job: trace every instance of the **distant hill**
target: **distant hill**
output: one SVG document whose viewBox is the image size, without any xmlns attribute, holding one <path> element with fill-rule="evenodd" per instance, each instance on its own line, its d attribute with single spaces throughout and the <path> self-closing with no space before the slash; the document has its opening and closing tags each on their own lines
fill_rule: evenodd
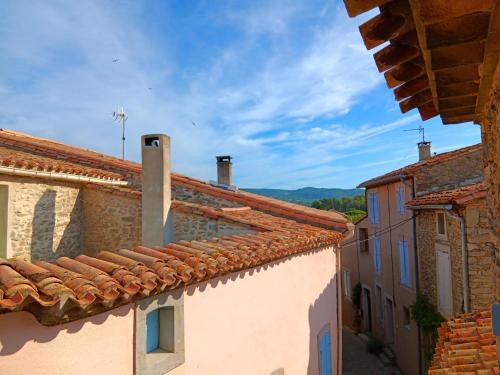
<svg viewBox="0 0 500 375">
<path fill-rule="evenodd" d="M 261 195 L 267 196 L 286 201 L 296 203 L 307 205 L 310 205 L 313 201 L 325 198 L 337 198 L 352 197 L 365 194 L 363 189 L 352 189 L 330 188 L 324 188 L 304 187 L 296 190 L 276 189 L 261 189 L 255 188 L 243 189 L 241 190 Z"/>
</svg>

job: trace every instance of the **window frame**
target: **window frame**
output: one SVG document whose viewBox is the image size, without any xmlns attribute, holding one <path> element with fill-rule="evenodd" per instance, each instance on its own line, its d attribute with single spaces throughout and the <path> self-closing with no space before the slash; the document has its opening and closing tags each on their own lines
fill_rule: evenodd
<svg viewBox="0 0 500 375">
<path fill-rule="evenodd" d="M 377 320 L 381 326 L 384 326 L 384 299 L 384 295 L 382 286 L 376 282 L 375 287 L 376 302 L 377 312 Z"/>
<path fill-rule="evenodd" d="M 443 211 L 437 211 L 435 216 L 436 228 L 436 237 L 440 239 L 446 240 L 448 239 L 447 224 L 447 216 L 445 212 Z M 440 233 L 439 228 L 439 218 L 441 214 L 443 218 L 443 225 L 444 233 Z"/>
<path fill-rule="evenodd" d="M 349 270 L 344 268 L 343 271 L 343 279 L 344 293 L 345 297 L 349 300 L 352 300 L 352 295 L 351 297 L 352 292 L 351 291 L 350 272 Z"/>
<path fill-rule="evenodd" d="M 360 253 L 369 253 L 369 239 L 368 228 L 358 228 L 359 248 Z M 360 234 L 363 233 L 363 235 Z"/>
<path fill-rule="evenodd" d="M 184 303 L 183 305 L 184 294 L 183 289 L 178 289 L 149 297 L 136 302 L 135 307 L 135 341 L 134 345 L 135 359 L 135 375 L 147 375 L 159 373 L 166 373 L 185 362 L 184 325 Z M 173 346 L 173 352 L 160 346 L 159 349 L 147 352 L 147 330 L 146 323 L 148 314 L 156 310 L 161 314 L 161 309 L 173 311 L 173 329 L 172 336 L 167 338 L 161 338 L 167 333 L 159 331 L 159 343 L 169 341 Z"/>
<path fill-rule="evenodd" d="M 406 212 L 405 203 L 405 191 L 404 186 L 401 185 L 397 187 L 397 195 L 398 209 L 398 213 L 402 216 L 404 216 Z"/>
</svg>

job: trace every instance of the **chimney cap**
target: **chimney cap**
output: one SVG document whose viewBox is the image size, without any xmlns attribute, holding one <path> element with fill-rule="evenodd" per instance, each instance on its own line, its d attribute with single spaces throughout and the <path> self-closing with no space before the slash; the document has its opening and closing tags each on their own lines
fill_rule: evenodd
<svg viewBox="0 0 500 375">
<path fill-rule="evenodd" d="M 223 155 L 225 156 L 216 156 L 216 159 L 218 163 L 221 162 L 231 162 L 232 157 L 228 155 Z"/>
</svg>

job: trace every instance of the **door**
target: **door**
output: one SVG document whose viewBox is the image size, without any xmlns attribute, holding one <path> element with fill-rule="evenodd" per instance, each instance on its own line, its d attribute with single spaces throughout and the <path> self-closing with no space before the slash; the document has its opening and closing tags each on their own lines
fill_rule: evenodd
<svg viewBox="0 0 500 375">
<path fill-rule="evenodd" d="M 321 332 L 320 338 L 320 375 L 332 375 L 331 346 L 330 331 L 328 327 Z"/>
<path fill-rule="evenodd" d="M 385 314 L 386 318 L 385 326 L 386 332 L 385 331 L 386 337 L 386 343 L 387 345 L 395 343 L 394 342 L 394 306 L 392 300 L 388 298 L 386 298 L 386 302 L 385 306 L 386 310 Z"/>
<path fill-rule="evenodd" d="M 0 258 L 7 258 L 7 232 L 8 210 L 8 187 L 5 185 L 0 185 Z"/>
<path fill-rule="evenodd" d="M 362 303 L 363 325 L 363 330 L 371 332 L 372 331 L 371 308 L 371 298 L 369 289 L 363 288 L 362 299 Z"/>
<path fill-rule="evenodd" d="M 447 318 L 451 317 L 453 311 L 452 302 L 452 295 L 451 272 L 450 259 L 449 252 L 440 250 L 436 250 L 437 258 L 437 271 L 438 305 L 438 309 L 441 314 Z"/>
</svg>

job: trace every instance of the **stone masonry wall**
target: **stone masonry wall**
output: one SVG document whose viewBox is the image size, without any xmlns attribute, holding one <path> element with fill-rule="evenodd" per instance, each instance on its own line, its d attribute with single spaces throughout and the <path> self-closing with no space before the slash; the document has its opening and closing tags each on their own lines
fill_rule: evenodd
<svg viewBox="0 0 500 375">
<path fill-rule="evenodd" d="M 435 308 L 437 305 L 437 294 L 436 265 L 435 240 L 436 235 L 435 216 L 434 211 L 426 210 L 420 210 L 417 217 L 417 231 L 416 231 L 419 266 L 420 291 L 432 304 Z"/>
<path fill-rule="evenodd" d="M 448 243 L 450 251 L 451 271 L 453 305 L 453 311 L 454 315 L 458 314 L 463 312 L 463 285 L 462 264 L 461 235 L 460 224 L 458 220 L 446 215 L 447 225 L 447 231 L 448 241 L 443 241 L 444 244 Z"/>
<path fill-rule="evenodd" d="M 244 224 L 230 223 L 220 220 L 216 220 L 196 215 L 187 214 L 174 211 L 173 232 L 174 241 L 187 240 L 202 240 L 214 237 L 220 237 L 228 235 L 241 234 L 251 234 L 256 232 Z"/>
<path fill-rule="evenodd" d="M 423 168 L 415 173 L 416 191 L 417 195 L 421 195 L 433 191 L 437 191 L 455 188 L 461 186 L 481 181 L 483 180 L 483 154 L 482 149 L 474 152 L 434 165 Z"/>
<path fill-rule="evenodd" d="M 481 123 L 482 139 L 484 150 L 484 164 L 485 178 L 488 189 L 487 202 L 489 220 L 493 229 L 493 241 L 494 255 L 492 267 L 494 268 L 495 280 L 495 300 L 500 302 L 500 64 L 499 64 L 494 75 L 490 99 L 485 112 L 485 117 Z"/>
<path fill-rule="evenodd" d="M 493 272 L 494 268 L 494 252 L 491 229 L 488 217 L 488 212 L 485 199 L 478 199 L 467 206 L 462 212 L 466 219 L 466 229 L 468 256 L 470 299 L 470 307 L 472 311 L 489 309 L 494 300 L 494 283 L 494 276 Z"/>
<path fill-rule="evenodd" d="M 1 175 L 0 184 L 8 185 L 9 191 L 9 202 L 8 257 L 20 257 L 33 260 L 53 260 L 61 255 L 75 256 L 80 252 L 82 241 L 82 232 L 81 228 L 83 204 L 79 185 L 69 183 L 13 176 Z"/>
<path fill-rule="evenodd" d="M 241 204 L 212 196 L 198 191 L 181 186 L 172 184 L 172 200 L 186 201 L 216 208 L 239 207 L 243 206 Z"/>
<path fill-rule="evenodd" d="M 123 248 L 131 248 L 141 243 L 141 222 L 142 218 L 141 209 L 141 199 L 137 197 L 116 194 L 94 189 L 85 188 L 83 192 L 84 220 L 83 218 L 84 234 L 83 249 L 86 254 L 94 254 L 101 250 L 113 250 Z"/>
</svg>

